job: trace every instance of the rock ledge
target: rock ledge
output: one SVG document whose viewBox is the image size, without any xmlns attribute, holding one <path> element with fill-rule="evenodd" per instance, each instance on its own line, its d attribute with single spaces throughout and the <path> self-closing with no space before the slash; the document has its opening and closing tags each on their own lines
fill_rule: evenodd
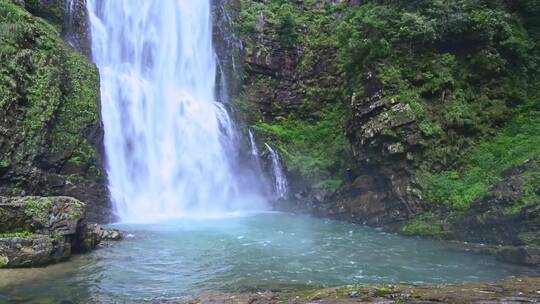
<svg viewBox="0 0 540 304">
<path fill-rule="evenodd" d="M 86 218 L 85 204 L 71 197 L 44 197 L 30 196 L 28 197 L 0 197 L 0 268 L 8 268 L 41 266 L 66 260 L 73 254 L 87 252 L 96 248 L 105 236 L 113 235 L 118 236 L 114 240 L 122 239 L 122 233 L 115 231 L 107 231 L 98 225 L 87 223 Z"/>
</svg>

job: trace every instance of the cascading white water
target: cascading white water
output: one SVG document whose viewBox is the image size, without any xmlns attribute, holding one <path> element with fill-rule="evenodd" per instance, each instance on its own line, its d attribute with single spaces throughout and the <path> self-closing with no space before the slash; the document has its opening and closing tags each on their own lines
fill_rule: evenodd
<svg viewBox="0 0 540 304">
<path fill-rule="evenodd" d="M 259 169 L 260 167 L 260 155 L 259 150 L 255 141 L 255 139 L 252 131 L 250 130 L 248 130 L 248 134 L 250 142 L 250 149 L 251 155 Z"/>
<path fill-rule="evenodd" d="M 289 191 L 288 181 L 283 168 L 280 160 L 279 155 L 269 144 L 265 143 L 266 148 L 270 154 L 272 170 L 273 174 L 274 186 L 274 191 L 275 199 L 280 199 L 286 197 Z"/>
<path fill-rule="evenodd" d="M 236 129 L 225 108 L 215 100 L 216 58 L 212 43 L 212 23 L 210 0 L 88 0 L 88 8 L 90 15 L 93 57 L 100 70 L 102 98 L 102 112 L 105 129 L 105 142 L 109 183 L 113 202 L 121 219 L 128 221 L 149 221 L 187 216 L 214 216 L 233 211 L 241 211 L 264 208 L 264 202 L 251 186 L 244 187 L 235 171 Z"/>
</svg>

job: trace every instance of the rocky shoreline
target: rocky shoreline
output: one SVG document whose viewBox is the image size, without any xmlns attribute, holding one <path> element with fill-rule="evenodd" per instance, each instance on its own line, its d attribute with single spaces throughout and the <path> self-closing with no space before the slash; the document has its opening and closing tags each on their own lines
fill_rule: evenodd
<svg viewBox="0 0 540 304">
<path fill-rule="evenodd" d="M 30 196 L 28 197 L 16 197 L 10 198 L 0 197 L 0 268 L 36 267 L 56 263 L 67 260 L 74 254 L 89 252 L 97 247 L 101 242 L 122 239 L 122 233 L 115 230 L 106 230 L 97 224 L 87 223 L 85 204 L 73 198 L 67 197 L 44 197 Z"/>
<path fill-rule="evenodd" d="M 440 303 L 540 303 L 540 278 L 517 278 L 493 283 L 475 283 L 456 285 L 432 286 L 396 285 L 358 285 L 305 291 L 301 292 L 267 292 L 232 294 L 209 294 L 194 299 L 182 301 L 163 301 L 154 303 L 171 304 L 184 304 L 223 303 L 248 304 L 295 303 L 299 304 L 308 303 L 376 303 L 382 304 L 401 303 L 419 304 Z"/>
</svg>

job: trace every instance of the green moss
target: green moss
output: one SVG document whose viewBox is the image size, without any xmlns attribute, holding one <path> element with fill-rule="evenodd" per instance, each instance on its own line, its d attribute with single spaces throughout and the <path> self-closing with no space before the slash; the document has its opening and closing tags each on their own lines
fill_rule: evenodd
<svg viewBox="0 0 540 304">
<path fill-rule="evenodd" d="M 236 21 L 238 30 L 248 52 L 274 55 L 276 50 L 294 53 L 295 48 L 300 50 L 297 63 L 291 66 L 293 75 L 288 75 L 284 78 L 294 79 L 294 84 L 288 86 L 284 90 L 282 77 L 276 77 L 249 72 L 244 75 L 247 82 L 246 91 L 243 95 L 247 100 L 247 105 L 241 103 L 239 107 L 246 113 L 246 121 L 256 124 L 252 127 L 259 131 L 267 142 L 272 142 L 282 153 L 288 169 L 293 173 L 301 175 L 315 186 L 333 191 L 341 187 L 349 157 L 349 149 L 344 130 L 347 98 L 344 93 L 343 82 L 336 67 L 335 54 L 336 38 L 333 34 L 337 20 L 334 15 L 345 4 L 333 5 L 316 1 L 296 2 L 277 0 L 263 2 L 251 0 L 242 0 L 240 15 Z M 283 98 L 276 96 L 286 89 L 289 97 Z"/>
<path fill-rule="evenodd" d="M 527 173 L 525 177 L 525 183 L 522 188 L 524 192 L 524 195 L 522 201 L 524 205 L 526 205 L 537 202 L 540 202 L 540 169 L 539 171 Z"/>
<path fill-rule="evenodd" d="M 358 292 L 359 290 L 359 286 L 355 285 L 346 285 L 348 286 L 343 286 L 336 289 L 335 292 L 335 297 L 338 299 L 348 298 L 348 295 L 351 293 Z"/>
<path fill-rule="evenodd" d="M 95 149 L 87 138 L 96 132 L 100 126 L 98 114 L 99 88 L 99 79 L 97 69 L 84 57 L 72 51 L 61 38 L 58 30 L 48 22 L 31 14 L 22 7 L 6 0 L 0 0 L 0 104 L 4 121 L 3 126 L 9 129 L 9 136 L 4 138 L 0 156 L 1 165 L 18 173 L 15 168 L 32 168 L 49 170 L 58 175 L 58 168 L 68 168 L 69 173 L 76 172 L 88 179 L 95 180 L 101 179 L 101 171 L 91 167 L 98 164 Z M 59 5 L 63 10 L 63 1 L 51 0 L 25 1 L 27 7 L 31 12 L 41 16 L 37 11 L 48 14 L 47 9 L 53 10 Z M 21 180 L 13 180 L 10 188 L 13 194 L 21 193 L 33 181 Z"/>
<path fill-rule="evenodd" d="M 241 17 L 237 20 L 241 35 L 248 49 L 262 49 L 261 45 L 291 46 L 280 33 L 280 24 L 287 24 L 299 34 L 293 43 L 299 51 L 298 65 L 293 70 L 294 85 L 287 89 L 293 94 L 301 96 L 300 100 L 280 100 L 274 95 L 278 86 L 269 83 L 269 75 L 251 76 L 249 90 L 259 92 L 271 106 L 270 113 L 260 113 L 254 121 L 260 122 L 255 126 L 277 145 L 285 156 L 289 168 L 337 188 L 348 162 L 346 153 L 327 153 L 328 147 L 345 147 L 347 140 L 343 135 L 345 122 L 356 118 L 347 115 L 326 132 L 320 132 L 319 123 L 333 118 L 324 118 L 328 108 L 334 106 L 344 113 L 350 112 L 350 95 L 362 100 L 372 94 L 373 88 L 364 87 L 365 82 L 375 83 L 382 92 L 381 101 L 390 122 L 408 121 L 403 129 L 387 126 L 380 132 L 385 136 L 398 139 L 407 136 L 407 145 L 395 151 L 406 152 L 407 159 L 417 171 L 416 177 L 424 178 L 428 198 L 446 207 L 465 209 L 498 181 L 501 172 L 539 153 L 533 143 L 538 142 L 535 117 L 540 98 L 540 81 L 537 74 L 540 55 L 538 44 L 540 35 L 539 10 L 525 0 L 514 3 L 498 1 L 471 0 L 447 1 L 365 1 L 355 7 L 344 5 L 324 5 L 317 1 L 287 2 L 276 0 L 263 1 L 242 0 Z M 524 197 L 527 202 L 538 198 L 533 186 Z M 526 120 L 521 131 L 510 134 L 520 119 Z M 337 139 L 336 146 L 327 138 L 318 143 L 317 133 Z M 396 104 L 407 111 L 393 111 Z M 265 54 L 275 50 L 263 50 Z"/>
<path fill-rule="evenodd" d="M 395 290 L 396 289 L 392 286 L 386 286 L 384 287 L 376 287 L 375 289 L 378 294 L 383 294 L 393 293 Z"/>
<path fill-rule="evenodd" d="M 533 231 L 531 232 L 522 232 L 518 234 L 518 238 L 527 245 L 532 246 L 540 246 L 540 236 L 537 231 Z"/>
<path fill-rule="evenodd" d="M 0 268 L 4 268 L 9 262 L 9 258 L 4 256 L 0 256 Z"/>
<path fill-rule="evenodd" d="M 3 238 L 28 238 L 33 236 L 34 234 L 30 232 L 26 231 L 22 232 L 6 233 L 4 233 L 0 234 L 0 239 Z"/>
<path fill-rule="evenodd" d="M 74 221 L 78 220 L 80 218 L 80 214 L 77 212 L 73 212 L 69 213 L 69 218 Z"/>
<path fill-rule="evenodd" d="M 64 104 L 56 114 L 55 124 L 52 129 L 50 141 L 54 152 L 61 151 L 68 151 L 75 154 L 71 156 L 74 162 L 85 163 L 92 163 L 94 159 L 94 150 L 92 146 L 84 140 L 81 136 L 87 128 L 92 127 L 99 119 L 98 115 L 99 111 L 97 101 L 99 98 L 99 91 L 95 89 L 99 87 L 99 79 L 97 71 L 94 65 L 89 63 L 84 56 L 69 51 L 65 63 L 66 69 L 70 74 L 64 75 L 66 79 Z"/>
<path fill-rule="evenodd" d="M 47 222 L 49 215 L 49 211 L 52 205 L 52 201 L 48 198 L 44 198 L 39 200 L 32 199 L 28 200 L 25 202 L 26 212 L 28 212 L 33 218 L 37 219 L 41 222 L 43 223 Z"/>
<path fill-rule="evenodd" d="M 406 225 L 401 228 L 401 233 L 407 235 L 426 236 L 435 238 L 442 239 L 446 238 L 447 234 L 443 228 L 443 220 L 436 215 L 432 213 L 423 213 L 425 214 L 418 215 L 413 221 Z"/>
</svg>

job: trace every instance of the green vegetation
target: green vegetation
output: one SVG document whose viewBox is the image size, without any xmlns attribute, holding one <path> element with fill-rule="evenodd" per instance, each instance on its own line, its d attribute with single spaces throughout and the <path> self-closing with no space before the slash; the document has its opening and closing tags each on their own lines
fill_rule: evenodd
<svg viewBox="0 0 540 304">
<path fill-rule="evenodd" d="M 271 136 L 274 144 L 278 146 L 280 151 L 286 158 L 290 170 L 296 170 L 306 177 L 318 182 L 321 187 L 333 191 L 340 187 L 347 162 L 347 158 L 349 146 L 342 130 L 345 116 L 342 109 L 329 107 L 318 113 L 319 119 L 307 120 L 293 116 L 276 118 L 274 124 L 260 123 L 254 126 L 256 130 Z"/>
<path fill-rule="evenodd" d="M 258 23 L 265 22 L 270 23 L 265 26 L 276 30 L 272 32 L 272 38 L 277 39 L 289 46 L 297 42 L 298 36 L 298 26 L 300 17 L 299 12 L 296 6 L 284 0 L 273 0 L 266 4 L 249 0 L 241 0 L 242 9 L 240 15 L 236 23 L 236 27 L 239 32 L 244 35 L 251 35 L 259 30 Z"/>
<path fill-rule="evenodd" d="M 59 27 L 63 24 L 64 16 L 64 9 L 65 5 L 64 0 L 49 0 L 45 1 L 41 0 L 25 0 L 24 3 L 26 9 L 34 15 L 41 17 L 47 20 L 53 24 Z"/>
<path fill-rule="evenodd" d="M 69 218 L 74 221 L 78 220 L 80 217 L 81 216 L 79 212 L 78 211 L 74 211 L 69 213 Z"/>
<path fill-rule="evenodd" d="M 428 193 L 430 201 L 443 203 L 453 208 L 460 209 L 466 208 L 474 201 L 482 197 L 500 178 L 502 172 L 540 155 L 540 113 L 534 113 L 529 117 L 516 119 L 491 139 L 476 146 L 467 152 L 463 161 L 464 165 L 458 170 L 451 170 L 428 176 Z M 540 172 L 532 173 L 527 173 L 526 194 L 522 199 L 525 204 L 539 199 L 536 192 L 540 187 Z"/>
<path fill-rule="evenodd" d="M 331 5 L 306 1 L 301 5 L 279 0 L 260 1 L 241 0 L 242 9 L 236 25 L 248 46 L 269 54 L 268 43 L 255 43 L 262 38 L 279 42 L 280 47 L 294 47 L 302 51 L 293 73 L 297 83 L 288 90 L 300 95 L 301 102 L 294 105 L 276 99 L 271 101 L 271 113 L 254 113 L 256 128 L 271 137 L 286 157 L 289 168 L 337 188 L 348 159 L 344 126 L 352 119 L 348 106 L 350 95 L 361 101 L 372 94 L 364 85 L 373 76 L 382 93 L 381 99 L 389 123 L 379 132 L 398 141 L 415 131 L 420 135 L 414 143 L 393 145 L 413 163 L 419 175 L 433 177 L 429 184 L 429 198 L 457 208 L 464 208 L 481 195 L 497 180 L 498 174 L 537 152 L 515 151 L 515 162 L 507 165 L 504 159 L 477 171 L 468 159 L 471 148 L 494 136 L 509 122 L 529 113 L 539 105 L 540 82 L 537 73 L 540 55 L 538 46 L 540 13 L 536 1 L 490 1 L 480 0 L 399 2 L 387 0 L 372 1 L 352 8 L 346 4 Z M 273 96 L 280 86 L 261 76 L 251 88 L 264 97 Z M 536 119 L 529 117 L 523 123 L 527 138 L 499 144 L 501 150 L 506 145 L 530 144 L 538 138 L 532 135 Z M 401 131 L 391 123 L 413 120 L 412 130 Z M 486 162 L 480 150 L 475 157 L 477 162 Z M 244 113 L 255 108 L 242 102 Z M 334 109 L 339 109 L 339 119 L 335 120 Z M 259 81 L 267 84 L 258 87 Z M 413 149 L 409 145 L 421 146 Z"/>
<path fill-rule="evenodd" d="M 58 109 L 52 129 L 51 135 L 49 139 L 53 153 L 66 153 L 65 157 L 70 159 L 69 163 L 75 166 L 88 166 L 96 163 L 95 151 L 91 144 L 81 135 L 84 134 L 86 129 L 94 125 L 99 119 L 99 110 L 97 102 L 99 98 L 99 78 L 96 67 L 88 62 L 84 56 L 72 52 L 68 52 L 65 64 L 69 74 L 65 75 L 67 82 L 66 87 L 67 90 L 63 105 Z M 100 172 L 95 169 L 95 173 Z"/>
<path fill-rule="evenodd" d="M 0 166 L 4 168 L 17 168 L 46 167 L 37 169 L 54 170 L 58 175 L 58 168 L 66 168 L 69 174 L 77 174 L 79 179 L 97 180 L 101 178 L 94 146 L 86 139 L 99 129 L 99 79 L 96 67 L 83 56 L 70 50 L 61 37 L 59 31 L 63 18 L 63 0 L 39 1 L 25 1 L 25 7 L 8 0 L 0 0 L 0 105 L 3 121 L 2 126 L 9 131 L 4 138 L 0 156 Z M 14 194 L 18 193 L 34 182 L 15 176 L 9 183 Z"/>
<path fill-rule="evenodd" d="M 33 217 L 37 219 L 42 223 L 46 223 L 48 219 L 49 214 L 49 210 L 52 205 L 52 201 L 47 198 L 43 198 L 45 199 L 35 200 L 28 200 L 26 203 L 26 211 Z"/>
<path fill-rule="evenodd" d="M 301 4 L 282 0 L 273 0 L 263 3 L 251 0 L 241 0 L 242 8 L 236 26 L 248 49 L 256 49 L 264 54 L 268 54 L 280 49 L 300 49 L 304 50 L 293 70 L 294 85 L 282 88 L 281 79 L 271 78 L 259 75 L 249 79 L 247 99 L 238 104 L 256 130 L 277 147 L 284 156 L 289 171 L 309 180 L 313 185 L 332 191 L 337 190 L 342 184 L 350 152 L 344 129 L 348 116 L 343 97 L 342 79 L 335 73 L 336 69 L 334 57 L 336 42 L 333 32 L 337 22 L 333 15 L 343 5 L 322 4 L 316 1 L 305 1 Z M 297 94 L 297 100 L 285 100 L 277 96 L 277 92 L 284 89 Z M 254 104 L 258 102 L 257 95 L 268 100 L 270 113 Z M 268 43 L 259 43 L 261 36 L 276 43 L 276 49 L 267 49 Z"/>
<path fill-rule="evenodd" d="M 502 172 L 540 155 L 540 118 L 537 111 L 540 103 L 538 69 L 540 56 L 538 44 L 540 12 L 537 1 L 516 1 L 511 4 L 507 1 L 462 0 L 458 1 L 413 1 L 401 2 L 380 0 L 361 5 L 342 22 L 337 31 L 339 43 L 339 60 L 351 83 L 351 90 L 359 96 L 365 96 L 364 87 L 353 84 L 367 82 L 366 75 L 374 74 L 383 93 L 382 101 L 388 109 L 397 103 L 410 105 L 417 130 L 421 137 L 418 143 L 422 148 L 410 152 L 410 159 L 414 160 L 418 173 L 425 181 L 429 200 L 456 209 L 465 209 L 474 201 L 482 197 L 499 179 Z M 523 203 L 537 200 L 536 188 L 531 186 Z M 405 135 L 394 129 L 385 129 L 386 134 L 399 139 Z M 424 219 L 420 219 L 418 225 L 406 227 L 405 232 L 421 228 Z M 536 183 L 536 177 L 530 177 L 531 183 Z"/>
<path fill-rule="evenodd" d="M 5 238 L 28 238 L 33 236 L 34 234 L 30 232 L 26 231 L 22 232 L 5 233 L 1 233 L 0 235 L 0 239 Z"/>
<path fill-rule="evenodd" d="M 535 32 L 524 26 L 520 12 L 514 12 L 502 1 L 457 1 L 451 2 L 438 0 L 409 2 L 375 1 L 361 6 L 342 22 L 338 29 L 339 43 L 339 57 L 343 67 L 352 83 L 363 82 L 370 71 L 375 74 L 384 93 L 383 100 L 388 106 L 397 102 L 410 105 L 415 115 L 416 125 L 422 136 L 424 169 L 447 168 L 461 157 L 464 150 L 480 138 L 492 135 L 494 129 L 509 121 L 518 106 L 536 103 L 538 96 L 537 70 L 539 54 L 534 36 Z M 352 86 L 352 90 L 362 96 L 364 88 Z"/>
<path fill-rule="evenodd" d="M 6 266 L 9 262 L 9 259 L 8 258 L 4 256 L 0 256 L 0 268 L 2 268 Z"/>
<path fill-rule="evenodd" d="M 425 213 L 416 217 L 413 221 L 406 225 L 401 228 L 401 233 L 406 235 L 423 236 L 431 237 L 439 239 L 444 239 L 446 234 L 443 230 L 443 221 L 436 215 L 432 213 Z"/>
</svg>

